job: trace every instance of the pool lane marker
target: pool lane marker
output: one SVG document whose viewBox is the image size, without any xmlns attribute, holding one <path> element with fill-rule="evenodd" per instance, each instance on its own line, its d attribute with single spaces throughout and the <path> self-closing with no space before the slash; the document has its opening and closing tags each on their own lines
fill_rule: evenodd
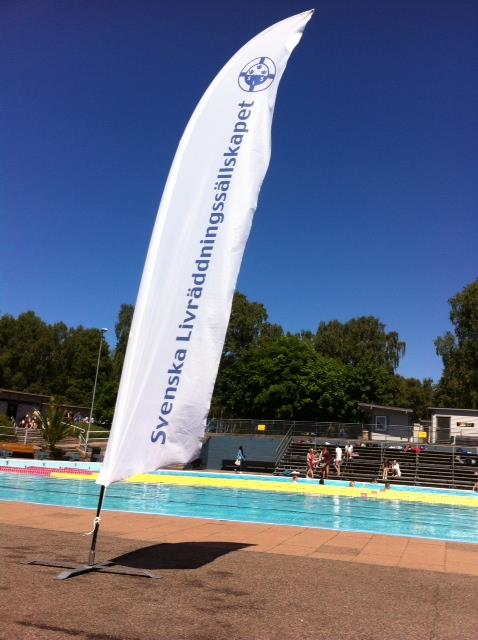
<svg viewBox="0 0 478 640">
<path fill-rule="evenodd" d="M 423 493 L 416 491 L 373 490 L 354 487 L 337 487 L 326 485 L 309 484 L 305 481 L 297 482 L 282 482 L 254 480 L 245 481 L 238 478 L 216 478 L 196 476 L 184 476 L 161 474 L 140 474 L 127 479 L 126 483 L 147 484 L 161 484 L 223 488 L 294 493 L 322 496 L 339 496 L 372 500 L 398 500 L 406 502 L 417 502 L 429 504 L 440 504 L 478 508 L 478 496 L 463 496 Z M 63 472 L 52 472 L 50 477 L 61 479 L 76 480 L 96 480 L 98 474 L 82 475 Z"/>
</svg>

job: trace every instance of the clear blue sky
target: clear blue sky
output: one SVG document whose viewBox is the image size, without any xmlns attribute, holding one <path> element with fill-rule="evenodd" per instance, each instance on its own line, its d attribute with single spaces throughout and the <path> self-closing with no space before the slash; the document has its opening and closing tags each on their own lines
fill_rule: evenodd
<svg viewBox="0 0 478 640">
<path fill-rule="evenodd" d="M 448 299 L 477 277 L 478 201 L 478 4 L 470 0 L 322 0 L 288 66 L 279 91 L 274 122 L 272 160 L 245 255 L 238 286 L 250 299 L 264 303 L 272 320 L 288 330 L 315 329 L 321 320 L 347 320 L 358 315 L 375 315 L 408 343 L 400 371 L 403 375 L 438 379 L 442 369 L 432 341 L 450 327 Z M 314 6 L 293 0 L 268 3 L 210 1 L 165 2 L 140 0 L 50 1 L 0 0 L 0 205 L 2 228 L 0 313 L 18 314 L 31 308 L 47 322 L 64 321 L 70 326 L 109 327 L 112 335 L 120 303 L 134 303 L 157 207 L 176 146 L 193 108 L 216 73 L 238 48 L 269 24 Z"/>
</svg>

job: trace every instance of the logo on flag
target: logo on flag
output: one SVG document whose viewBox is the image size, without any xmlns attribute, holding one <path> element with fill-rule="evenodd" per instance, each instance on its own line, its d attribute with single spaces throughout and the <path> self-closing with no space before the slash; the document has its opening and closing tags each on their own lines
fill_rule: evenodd
<svg viewBox="0 0 478 640">
<path fill-rule="evenodd" d="M 265 57 L 261 57 L 253 60 L 246 65 L 239 74 L 238 82 L 241 89 L 247 92 L 256 92 L 264 90 L 270 87 L 275 78 L 276 72 L 276 66 L 272 59 Z"/>
</svg>

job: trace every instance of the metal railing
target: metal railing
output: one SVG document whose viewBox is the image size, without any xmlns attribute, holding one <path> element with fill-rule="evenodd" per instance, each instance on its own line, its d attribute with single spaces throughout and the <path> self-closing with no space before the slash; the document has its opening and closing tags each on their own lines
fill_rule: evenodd
<svg viewBox="0 0 478 640">
<path fill-rule="evenodd" d="M 73 437 L 78 437 L 78 447 L 86 453 L 88 446 L 90 446 L 89 442 L 93 441 L 107 441 L 109 437 L 109 432 L 103 430 L 99 431 L 89 431 L 89 438 L 86 437 L 87 429 L 74 424 L 64 423 L 64 424 L 69 426 L 73 432 Z M 11 429 L 11 434 L 4 434 L 0 432 L 0 441 L 4 436 L 18 441 L 20 438 L 23 444 L 27 444 L 28 442 L 40 444 L 43 439 L 42 429 L 40 427 L 36 428 L 27 428 L 15 426 L 15 430 Z M 5 427 L 4 430 L 9 430 L 10 428 Z"/>
<path fill-rule="evenodd" d="M 0 426 L 0 441 L 16 440 L 16 431 L 14 427 L 4 426 Z"/>
<path fill-rule="evenodd" d="M 355 432 L 358 434 L 361 429 L 362 425 L 358 423 L 322 422 L 287 420 L 249 419 L 211 419 L 208 424 L 208 433 L 254 434 L 271 435 L 287 435 L 292 427 L 293 435 L 315 436 L 323 434 L 333 438 L 335 433 L 340 438 L 340 433 L 346 430 Z"/>
<path fill-rule="evenodd" d="M 315 438 L 322 437 L 326 438 L 384 440 L 409 441 L 413 438 L 415 426 L 389 425 L 382 430 L 376 424 L 358 423 L 351 423 L 335 421 L 320 422 L 316 421 L 249 419 L 211 419 L 208 424 L 207 433 L 212 433 L 252 435 L 251 434 L 313 437 Z"/>
<path fill-rule="evenodd" d="M 78 444 L 79 448 L 84 450 L 85 454 L 87 449 L 88 443 L 86 436 L 86 430 L 83 428 L 79 427 L 73 427 L 79 431 L 78 436 Z"/>
<path fill-rule="evenodd" d="M 295 425 L 291 425 L 288 431 L 276 449 L 275 454 L 275 465 L 277 466 L 281 459 L 284 453 L 287 449 L 292 439 L 292 433 Z"/>
<path fill-rule="evenodd" d="M 87 450 L 91 445 L 91 441 L 108 441 L 109 437 L 109 432 L 101 431 L 95 431 L 91 430 L 87 434 L 86 430 L 82 429 L 83 433 L 79 435 L 79 448 L 84 450 L 86 454 Z"/>
<path fill-rule="evenodd" d="M 384 426 L 375 423 L 361 422 L 321 421 L 310 421 L 254 418 L 256 419 L 225 418 L 213 418 L 208 422 L 207 433 L 246 435 L 299 436 L 332 439 L 344 439 L 394 442 L 398 444 L 406 442 L 426 443 L 433 439 L 436 444 L 464 446 L 478 446 L 478 434 L 474 437 L 465 429 L 456 430 L 440 440 L 441 433 L 432 430 L 431 425 L 428 421 L 408 425 L 398 424 L 388 424 Z"/>
</svg>

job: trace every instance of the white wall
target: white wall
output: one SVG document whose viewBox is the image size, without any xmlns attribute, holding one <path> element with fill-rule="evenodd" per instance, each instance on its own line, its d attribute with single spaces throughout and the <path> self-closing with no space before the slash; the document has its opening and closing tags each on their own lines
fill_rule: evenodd
<svg viewBox="0 0 478 640">
<path fill-rule="evenodd" d="M 450 417 L 450 436 L 474 437 L 478 438 L 478 411 L 470 410 L 443 410 L 443 411 L 432 414 L 432 421 L 430 433 L 430 441 L 435 443 L 436 439 L 437 417 Z M 473 423 L 474 427 L 464 427 L 459 425 L 459 423 L 465 423 L 469 424 Z"/>
</svg>

